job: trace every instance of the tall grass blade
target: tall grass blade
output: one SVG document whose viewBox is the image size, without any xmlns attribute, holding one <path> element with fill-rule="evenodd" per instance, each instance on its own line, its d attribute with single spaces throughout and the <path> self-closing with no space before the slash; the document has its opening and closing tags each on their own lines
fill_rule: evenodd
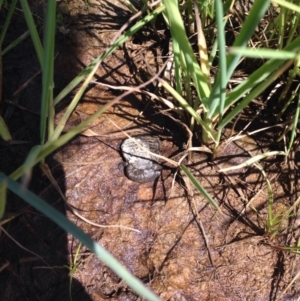
<svg viewBox="0 0 300 301">
<path fill-rule="evenodd" d="M 56 1 L 47 1 L 47 9 L 45 30 L 44 47 L 45 51 L 43 59 L 43 63 L 42 86 L 42 94 L 41 117 L 40 130 L 41 140 L 41 144 L 44 144 L 46 137 L 46 131 L 47 119 L 48 121 L 48 136 L 50 137 L 54 130 L 54 106 L 53 99 L 54 77 L 54 53 L 55 37 L 56 15 Z"/>
<path fill-rule="evenodd" d="M 240 47 L 245 48 L 249 40 L 254 32 L 256 27 L 266 12 L 270 4 L 271 0 L 267 0 L 263 1 L 255 1 L 243 26 L 240 32 L 233 45 L 235 47 Z M 211 93 L 208 101 L 211 106 L 208 110 L 208 118 L 212 118 L 212 117 L 217 115 L 219 112 L 216 105 L 220 96 L 221 88 L 220 84 L 215 84 Z M 227 57 L 226 82 L 227 84 L 232 75 L 242 55 L 238 54 L 234 55 L 232 54 Z"/>
<path fill-rule="evenodd" d="M 117 39 L 109 49 L 104 53 L 99 56 L 87 67 L 67 85 L 54 99 L 54 105 L 58 104 L 64 97 L 68 94 L 91 72 L 94 67 L 99 61 L 101 62 L 105 59 L 111 54 L 120 46 L 124 43 L 138 31 L 142 28 L 149 22 L 162 12 L 163 12 L 165 8 L 164 6 L 160 6 L 154 10 L 142 19 L 137 22 L 130 29 Z"/>
<path fill-rule="evenodd" d="M 219 58 L 218 71 L 217 78 L 215 84 L 220 87 L 219 102 L 218 98 L 214 98 L 215 103 L 211 104 L 210 110 L 215 110 L 216 107 L 219 107 L 219 122 L 221 122 L 224 111 L 226 94 L 226 85 L 227 87 L 226 72 L 227 66 L 226 60 L 225 37 L 223 21 L 223 6 L 221 0 L 215 0 L 216 13 L 217 31 L 217 37 L 219 48 Z M 214 146 L 217 147 L 220 139 L 221 134 L 221 130 L 219 128 L 218 133 L 217 144 Z"/>
<path fill-rule="evenodd" d="M 265 68 L 267 65 L 262 66 L 264 67 L 261 71 L 265 70 L 265 74 L 264 73 L 262 77 L 266 80 L 260 82 L 238 105 L 227 115 L 225 117 L 220 123 L 219 125 L 219 129 L 223 128 L 226 125 L 236 116 L 241 112 L 243 108 L 247 105 L 260 94 L 271 84 L 282 74 L 292 65 L 293 61 L 289 61 L 282 65 L 278 64 L 276 69 L 276 65 L 273 65 L 275 70 L 272 74 L 268 75 L 270 74 L 268 73 L 273 69 L 267 69 Z M 251 78 L 252 81 L 252 78 L 255 82 L 256 80 L 252 73 L 246 81 L 245 79 L 246 83 Z M 266 79 L 267 74 L 268 76 Z M 272 64 L 274 63 L 273 61 Z M 229 99 L 228 97 L 227 100 Z"/>
<path fill-rule="evenodd" d="M 209 203 L 219 211 L 220 211 L 220 209 L 218 205 L 213 199 L 210 195 L 205 189 L 197 180 L 185 165 L 181 164 L 180 167 L 184 172 L 188 178 L 189 178 L 192 183 L 201 194 L 206 198 Z"/>
<path fill-rule="evenodd" d="M 198 94 L 206 110 L 208 106 L 207 100 L 210 93 L 210 86 L 197 61 L 190 43 L 187 36 L 179 9 L 178 5 L 178 1 L 174 0 L 164 0 L 163 2 L 166 8 L 167 15 L 170 25 L 172 40 L 177 42 L 180 48 L 181 54 L 183 55 L 185 64 L 186 69 L 189 75 L 192 79 Z"/>
<path fill-rule="evenodd" d="M 60 137 L 56 140 L 50 140 L 40 147 L 40 151 L 37 156 L 36 155 L 34 160 L 31 165 L 33 166 L 42 160 L 57 149 L 65 144 L 86 128 L 87 126 L 102 114 L 110 107 L 121 99 L 117 98 L 100 108 L 97 112 L 82 122 Z M 24 171 L 24 165 L 22 165 L 11 174 L 10 176 L 13 180 L 17 180 L 23 175 Z"/>
<path fill-rule="evenodd" d="M 261 171 L 261 172 L 266 182 L 268 194 L 268 218 L 266 228 L 267 234 L 273 228 L 275 220 L 274 221 L 273 209 L 274 201 L 274 197 L 272 187 L 270 182 L 262 166 L 262 165 L 257 162 L 253 164 Z"/>
<path fill-rule="evenodd" d="M 220 91 L 221 91 L 220 95 L 219 116 L 221 118 L 224 111 L 225 100 L 226 92 L 226 87 L 227 83 L 226 78 L 226 68 L 227 70 L 226 61 L 225 36 L 223 24 L 223 8 L 222 1 L 220 0 L 215 0 L 216 11 L 217 31 L 217 36 L 219 47 L 219 54 L 218 75 L 216 84 L 220 86 Z"/>
<path fill-rule="evenodd" d="M 13 139 L 12 138 L 8 128 L 4 120 L 0 114 L 0 136 L 4 141 L 8 141 Z"/>
<path fill-rule="evenodd" d="M 13 0 L 10 4 L 9 10 L 4 23 L 1 29 L 0 36 L 0 45 L 2 45 L 5 36 L 9 25 L 13 14 L 15 10 L 16 4 L 18 0 Z M 1 5 L 2 5 L 1 3 L 0 7 L 1 9 Z"/>
<path fill-rule="evenodd" d="M 31 37 L 36 51 L 37 55 L 41 68 L 43 68 L 43 62 L 44 52 L 41 41 L 38 34 L 29 6 L 27 0 L 20 0 L 20 4 L 21 4 L 25 19 L 27 23 L 28 28 L 30 32 Z"/>
<path fill-rule="evenodd" d="M 97 71 L 100 64 L 100 60 L 93 68 L 83 84 L 78 91 L 61 119 L 58 124 L 53 134 L 50 138 L 51 142 L 57 140 L 63 130 L 64 127 L 71 114 L 77 105 L 93 77 L 96 72 Z"/>
<path fill-rule="evenodd" d="M 25 187 L 28 184 L 31 178 L 32 172 L 32 167 L 35 165 L 36 159 L 39 155 L 42 149 L 42 146 L 38 145 L 32 148 L 27 156 L 25 161 L 23 165 L 23 172 L 22 183 Z"/>
<path fill-rule="evenodd" d="M 294 118 L 293 119 L 293 125 L 291 131 L 291 135 L 287 152 L 288 154 L 292 148 L 296 135 L 297 131 L 297 127 L 299 122 L 300 108 L 300 95 L 298 91 L 300 86 L 299 83 L 298 85 L 295 92 L 298 93 L 298 102 Z"/>
<path fill-rule="evenodd" d="M 278 4 L 291 10 L 295 12 L 300 13 L 300 6 L 292 3 L 290 1 L 282 0 L 272 0 L 273 2 Z"/>
<path fill-rule="evenodd" d="M 25 40 L 30 34 L 30 33 L 31 32 L 27 31 L 24 33 L 16 39 L 11 43 L 4 49 L 1 51 L 0 55 L 2 56 L 4 55 L 19 44 Z"/>
<path fill-rule="evenodd" d="M 237 38 L 232 47 L 246 47 L 248 42 L 252 36 L 258 24 L 265 14 L 271 2 L 270 0 L 266 0 L 262 1 L 254 1 L 253 6 L 252 6 L 248 16 L 245 21 Z M 227 72 L 227 81 L 229 80 L 233 73 L 242 55 L 228 55 Z"/>
<path fill-rule="evenodd" d="M 247 48 L 234 47 L 230 48 L 229 53 L 236 54 L 241 54 L 245 57 L 253 58 L 266 59 L 277 59 L 281 60 L 296 59 L 298 55 L 300 54 L 289 51 L 282 50 L 266 49 L 261 48 L 259 49 Z"/>
<path fill-rule="evenodd" d="M 69 106 L 67 110 L 59 122 L 53 134 L 50 139 L 55 140 L 59 137 L 69 117 L 77 105 L 81 97 L 85 91 L 91 81 L 93 76 L 97 70 L 100 63 L 114 51 L 119 47 L 129 38 L 136 32 L 144 26 L 150 21 L 159 13 L 165 8 L 161 7 L 139 21 L 126 32 L 118 38 L 108 50 L 103 54 L 98 57 L 80 74 L 54 99 L 54 104 L 57 104 L 64 96 L 70 92 L 73 87 L 78 84 L 86 77 L 87 78 L 73 99 Z"/>
<path fill-rule="evenodd" d="M 195 110 L 182 96 L 165 81 L 160 79 L 161 80 L 159 80 L 163 87 L 177 100 L 181 107 L 189 113 L 197 122 L 200 125 L 204 128 L 206 132 L 213 141 L 216 142 L 216 134 L 208 125 L 204 120 L 202 120 L 198 113 Z"/>
<path fill-rule="evenodd" d="M 244 99 L 227 115 L 223 119 L 218 126 L 218 129 L 224 128 L 240 111 L 260 93 L 289 67 L 294 61 L 285 62 L 280 59 L 271 59 L 273 60 L 268 60 L 265 64 L 252 73 L 239 85 L 230 92 L 228 94 L 225 101 L 225 108 L 228 108 L 237 102 L 241 98 L 245 96 L 251 89 L 253 89 L 249 95 Z M 283 49 L 285 51 L 297 53 L 300 49 L 300 38 L 297 38 Z M 217 112 L 215 112 L 214 118 L 218 116 Z M 267 82 L 266 79 L 270 79 Z"/>
</svg>

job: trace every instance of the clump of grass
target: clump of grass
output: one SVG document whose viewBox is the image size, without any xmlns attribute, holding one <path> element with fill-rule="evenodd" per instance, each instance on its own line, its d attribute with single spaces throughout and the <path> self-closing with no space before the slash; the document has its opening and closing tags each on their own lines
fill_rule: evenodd
<svg viewBox="0 0 300 301">
<path fill-rule="evenodd" d="M 263 35 L 256 35 L 254 41 L 250 40 L 261 20 L 269 9 L 275 10 L 270 1 L 254 1 L 233 43 L 232 47 L 226 50 L 225 35 L 226 22 L 229 18 L 230 0 L 223 5 L 221 1 L 188 1 L 179 3 L 175 0 L 166 0 L 162 3 L 166 6 L 163 14 L 172 36 L 172 41 L 175 79 L 173 84 L 163 79 L 159 79 L 162 86 L 172 95 L 175 100 L 170 106 L 189 127 L 192 133 L 200 138 L 202 143 L 211 145 L 216 156 L 221 142 L 221 134 L 225 127 L 235 119 L 248 105 L 254 99 L 262 93 L 290 68 L 297 60 L 300 47 L 300 38 L 295 34 L 295 30 L 291 30 L 287 42 L 282 44 L 282 49 L 263 48 L 267 40 L 273 38 L 271 28 Z M 232 89 L 229 89 L 229 82 L 239 64 L 240 60 L 247 57 L 251 59 L 258 58 L 264 63 L 251 73 Z M 280 155 L 287 156 L 291 149 L 295 135 L 299 112 L 297 109 L 290 137 L 290 144 L 284 151 L 278 150 L 255 156 L 243 164 L 243 166 L 257 162 L 269 156 Z M 204 32 L 204 25 L 213 23 L 217 33 L 213 37 L 212 49 L 208 48 Z M 191 27 L 191 23 L 195 24 L 197 35 L 197 52 L 192 46 L 186 28 Z M 211 84 L 211 69 L 213 61 L 218 61 L 217 69 L 213 84 Z M 182 169 L 190 179 L 194 181 L 190 173 L 186 173 L 187 169 L 181 164 Z M 197 186 L 201 193 L 205 191 L 199 182 Z M 257 48 L 247 46 L 255 44 Z M 196 129 L 200 129 L 200 133 L 195 133 Z M 208 198 L 209 203 L 216 205 Z M 259 38 L 264 40 L 259 44 Z M 285 10 L 285 6 L 280 9 Z"/>
<path fill-rule="evenodd" d="M 187 3 L 180 5 L 175 1 L 164 1 L 166 8 L 164 15 L 171 30 L 175 67 L 175 81 L 174 88 L 167 83 L 162 83 L 174 97 L 182 108 L 186 110 L 191 119 L 187 122 L 193 131 L 195 122 L 200 126 L 202 133 L 202 142 L 207 143 L 212 139 L 215 151 L 220 143 L 221 133 L 225 126 L 230 122 L 257 96 L 261 93 L 291 66 L 298 55 L 300 39 L 293 34 L 293 30 L 287 44 L 282 46 L 282 50 L 260 49 L 247 48 L 250 39 L 261 19 L 265 14 L 270 5 L 270 0 L 262 3 L 255 1 L 228 54 L 225 45 L 225 22 L 223 18 L 224 7 L 220 1 L 215 1 L 216 8 L 215 13 L 217 32 L 214 43 L 219 52 L 212 55 L 218 54 L 218 71 L 212 87 L 210 81 L 210 67 L 214 57 L 209 59 L 208 55 L 209 51 L 203 32 L 202 23 L 206 24 L 207 20 L 197 21 L 200 17 L 194 13 L 188 19 L 193 19 L 197 27 L 199 60 L 195 55 L 188 38 L 182 17 L 182 10 L 193 11 L 186 8 Z M 243 55 L 264 59 L 265 63 L 246 78 L 231 91 L 227 89 L 229 81 Z M 203 3 L 194 1 L 194 12 L 199 12 Z M 205 8 L 203 15 L 207 18 L 211 15 L 206 12 L 214 10 Z M 190 87 L 195 87 L 196 95 L 190 96 Z M 207 1 L 208 6 L 213 4 Z"/>
</svg>

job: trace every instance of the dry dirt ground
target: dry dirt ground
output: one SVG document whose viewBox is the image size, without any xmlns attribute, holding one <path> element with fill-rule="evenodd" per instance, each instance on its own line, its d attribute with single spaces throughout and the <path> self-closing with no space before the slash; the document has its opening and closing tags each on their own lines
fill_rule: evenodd
<svg viewBox="0 0 300 301">
<path fill-rule="evenodd" d="M 235 166 L 253 155 L 275 148 L 273 132 L 263 133 L 234 141 L 230 139 L 237 133 L 229 129 L 224 135 L 224 143 L 220 148 L 217 158 L 212 162 L 209 154 L 203 152 L 195 153 L 184 162 L 220 206 L 222 212 L 217 212 L 189 182 L 184 175 L 165 163 L 161 176 L 154 182 L 141 184 L 130 181 L 118 167 L 122 159 L 118 146 L 126 136 L 120 129 L 132 135 L 146 133 L 161 138 L 161 155 L 178 160 L 182 157 L 188 134 L 183 126 L 163 113 L 163 104 L 139 95 L 134 95 L 122 100 L 94 123 L 89 132 L 77 137 L 48 158 L 47 162 L 64 196 L 65 200 L 38 167 L 34 171 L 30 188 L 67 216 L 115 256 L 123 264 L 164 300 L 204 300 L 233 301 L 300 300 L 300 280 L 293 280 L 300 270 L 298 255 L 278 248 L 283 245 L 295 245 L 299 234 L 296 230 L 273 237 L 266 234 L 268 192 L 265 178 L 260 170 L 254 166 L 223 173 L 218 172 L 222 168 Z M 0 282 L 1 301 L 41 300 L 45 301 L 74 300 L 141 300 L 138 296 L 87 249 L 41 214 L 10 193 L 5 216 L 0 233 L 0 255 L 1 261 Z M 58 8 L 64 17 L 58 27 L 57 36 L 55 88 L 58 92 L 80 71 L 105 50 L 122 24 L 132 15 L 121 1 L 70 1 L 58 1 Z M 14 139 L 14 144 L 0 144 L 0 169 L 8 174 L 22 163 L 31 147 L 38 144 L 39 125 L 40 75 L 30 79 L 39 69 L 30 40 L 3 58 L 4 104 L 2 108 Z M 142 82 L 141 68 L 143 59 L 141 53 L 153 65 L 156 58 L 167 52 L 169 42 L 165 32 L 155 32 L 149 26 L 106 60 L 99 69 L 95 78 L 96 84 L 90 87 L 72 117 L 72 125 L 83 120 L 119 93 L 98 83 L 133 86 Z M 274 157 L 263 162 L 264 169 L 273 189 L 275 210 L 280 213 L 299 198 L 298 169 L 298 157 L 296 151 L 286 163 Z M 267 103 L 248 108 L 234 130 L 239 131 L 260 109 L 258 120 L 249 127 L 249 131 L 268 125 L 269 120 Z M 11 40 L 25 25 L 20 12 L 15 18 L 11 28 Z M 298 228 L 297 213 L 286 221 L 285 229 Z M 32 2 L 32 9 L 38 15 L 42 15 L 42 2 Z M 105 228 L 86 222 L 74 215 L 74 211 L 95 224 L 110 226 Z M 56 112 L 59 117 L 70 99 L 66 99 Z M 24 83 L 28 85 L 19 93 L 15 94 Z M 72 211 L 64 203 L 74 206 Z"/>
</svg>

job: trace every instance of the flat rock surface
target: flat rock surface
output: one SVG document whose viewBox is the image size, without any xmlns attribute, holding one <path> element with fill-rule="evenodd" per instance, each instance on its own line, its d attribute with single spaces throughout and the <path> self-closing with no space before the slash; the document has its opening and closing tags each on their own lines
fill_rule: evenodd
<svg viewBox="0 0 300 301">
<path fill-rule="evenodd" d="M 295 243 L 297 237 L 288 234 L 284 236 L 271 236 L 265 234 L 268 209 L 268 194 L 267 183 L 261 171 L 252 165 L 222 173 L 220 169 L 236 166 L 255 155 L 268 150 L 268 145 L 262 136 L 247 137 L 234 141 L 230 141 L 235 132 L 227 131 L 214 161 L 205 152 L 194 152 L 189 160 L 183 161 L 203 186 L 220 206 L 221 211 L 216 211 L 190 182 L 186 176 L 166 161 L 161 160 L 163 170 L 157 180 L 147 183 L 136 183 L 127 178 L 118 166 L 123 160 L 120 150 L 120 143 L 129 135 L 151 135 L 160 138 L 160 155 L 177 161 L 183 156 L 188 138 L 183 126 L 162 113 L 162 105 L 136 93 L 121 100 L 93 123 L 87 130 L 57 151 L 46 161 L 65 199 L 38 169 L 34 171 L 31 189 L 67 215 L 71 220 L 113 254 L 117 259 L 164 300 L 228 300 L 232 301 L 249 300 L 297 300 L 300 295 L 300 284 L 298 279 L 285 291 L 287 286 L 300 270 L 299 258 L 293 253 L 281 251 L 278 246 Z M 8 266 L 0 274 L 0 290 L 3 300 L 67 300 L 71 294 L 73 300 L 141 300 L 134 292 L 87 249 L 71 236 L 66 234 L 46 218 L 10 194 L 6 217 L 14 216 L 4 227 L 6 232 L 1 232 L 0 257 Z M 58 91 L 80 71 L 105 50 L 121 26 L 127 21 L 131 14 L 121 1 L 73 1 L 58 3 L 58 9 L 63 15 L 63 23 L 58 27 L 57 44 L 56 74 Z M 130 41 L 102 63 L 95 77 L 96 84 L 91 86 L 74 112 L 65 130 L 84 120 L 105 104 L 113 100 L 118 93 L 98 83 L 114 85 L 137 85 L 142 82 L 138 67 L 142 63 L 135 46 L 150 60 L 153 55 L 156 41 L 150 39 L 146 42 Z M 299 193 L 297 155 L 286 163 L 272 157 L 262 164 L 273 189 L 275 209 L 280 212 L 298 198 Z M 37 140 L 34 123 L 30 110 L 35 108 L 35 103 L 26 103 L 32 92 L 25 90 L 19 104 L 26 105 L 28 110 L 16 111 L 23 116 L 23 130 L 15 129 L 13 133 L 16 140 L 26 139 L 32 143 Z M 0 163 L 7 174 L 13 170 L 12 153 L 21 163 L 30 147 L 26 145 L 4 148 Z M 57 121 L 65 110 L 66 99 L 57 111 Z"/>
</svg>

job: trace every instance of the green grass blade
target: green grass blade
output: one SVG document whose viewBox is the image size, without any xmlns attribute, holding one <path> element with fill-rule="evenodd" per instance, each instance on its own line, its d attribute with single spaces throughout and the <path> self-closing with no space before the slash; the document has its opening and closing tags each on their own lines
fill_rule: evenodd
<svg viewBox="0 0 300 301">
<path fill-rule="evenodd" d="M 32 148 L 28 154 L 25 161 L 23 165 L 23 174 L 22 181 L 26 187 L 29 182 L 31 178 L 32 170 L 32 168 L 35 164 L 36 160 L 40 153 L 42 149 L 42 146 L 38 145 Z"/>
<path fill-rule="evenodd" d="M 25 19 L 27 23 L 34 46 L 36 51 L 37 55 L 41 68 L 43 68 L 43 63 L 44 51 L 34 22 L 29 6 L 27 0 L 20 0 L 20 4 L 21 4 Z"/>
<path fill-rule="evenodd" d="M 181 65 L 181 61 L 180 56 L 181 56 L 180 52 L 180 48 L 178 43 L 175 39 L 172 44 L 173 48 L 174 59 L 175 73 L 175 84 L 176 90 L 181 96 L 183 92 L 182 84 L 182 80 Z"/>
<path fill-rule="evenodd" d="M 233 46 L 238 47 L 245 48 L 249 40 L 254 32 L 256 27 L 259 23 L 261 19 L 264 15 L 268 8 L 271 0 L 266 0 L 264 1 L 255 1 L 243 26 Z M 212 119 L 211 118 L 219 113 L 218 107 L 216 105 L 218 102 L 221 91 L 221 88 L 220 84 L 215 84 L 209 98 L 208 102 L 211 106 L 208 110 L 208 118 Z M 234 55 L 232 54 L 227 57 L 226 82 L 227 84 L 234 71 L 241 57 L 241 54 L 236 54 Z"/>
<path fill-rule="evenodd" d="M 267 78 L 267 76 L 272 69 L 272 68 L 268 69 L 264 68 L 265 69 L 265 73 L 263 76 L 265 80 L 260 82 L 238 105 L 227 115 L 225 117 L 220 123 L 218 126 L 218 130 L 223 128 L 224 127 L 235 117 L 254 99 L 260 94 L 272 83 L 291 66 L 292 63 L 293 62 L 289 61 L 284 64 L 281 67 L 280 64 L 273 65 L 275 69 L 279 68 L 270 75 Z M 251 77 L 251 81 L 253 79 L 255 82 L 255 78 L 252 73 Z M 250 78 L 250 75 L 248 79 L 247 82 Z M 248 84 L 251 82 L 249 80 Z M 266 67 L 266 65 L 263 66 Z"/>
<path fill-rule="evenodd" d="M 49 140 L 53 141 L 57 140 L 63 130 L 64 127 L 67 121 L 84 93 L 89 84 L 99 67 L 100 61 L 93 68 L 83 84 L 78 91 L 59 122 L 53 134 L 49 139 Z"/>
<path fill-rule="evenodd" d="M 160 80 L 160 82 L 165 89 L 177 100 L 181 107 L 191 115 L 197 122 L 197 123 L 203 127 L 211 139 L 216 142 L 216 133 L 209 127 L 207 123 L 203 121 L 199 115 L 187 101 L 174 89 L 167 82 L 163 80 Z"/>
<path fill-rule="evenodd" d="M 300 6 L 297 5 L 292 3 L 285 0 L 272 0 L 273 2 L 278 4 L 291 10 L 295 12 L 300 13 Z"/>
<path fill-rule="evenodd" d="M 297 129 L 298 121 L 299 123 L 300 107 L 300 95 L 298 91 L 300 86 L 300 85 L 298 85 L 295 92 L 298 93 L 298 102 L 295 114 L 293 121 L 293 125 L 291 131 L 291 135 L 287 152 L 288 154 L 292 148 L 295 138 Z"/>
<path fill-rule="evenodd" d="M 61 213 L 23 186 L 6 176 L 0 171 L 0 184 L 5 186 L 5 181 L 9 189 L 28 203 L 44 214 L 50 219 L 67 232 L 71 234 L 75 237 L 87 247 L 102 261 L 130 286 L 137 294 L 149 301 L 160 301 L 160 299 L 142 283 L 139 279 L 135 277 L 121 264 L 117 260 L 114 256 L 113 256 L 105 249 L 92 239 L 78 227 L 70 221 Z"/>
<path fill-rule="evenodd" d="M 0 116 L 0 136 L 4 141 L 8 141 L 13 139 L 12 138 L 10 133 L 8 127 L 7 127 L 5 122 L 1 115 Z"/>
<path fill-rule="evenodd" d="M 225 36 L 223 18 L 223 6 L 221 0 L 215 0 L 216 13 L 217 33 L 217 39 L 219 47 L 219 57 L 218 72 L 215 84 L 220 87 L 220 93 L 219 97 L 211 98 L 215 102 L 210 104 L 210 110 L 215 111 L 218 106 L 219 108 L 219 122 L 221 122 L 225 106 L 226 90 L 227 83 L 226 76 L 227 63 L 226 60 Z M 217 141 L 215 148 L 218 144 L 221 136 L 221 129 L 218 130 Z"/>
<path fill-rule="evenodd" d="M 226 87 L 227 83 L 226 78 L 226 61 L 225 34 L 223 24 L 223 8 L 222 1 L 220 0 L 215 0 L 216 10 L 216 18 L 218 31 L 217 32 L 217 36 L 219 47 L 219 55 L 218 76 L 217 83 L 220 87 L 220 92 L 221 90 L 220 97 L 219 114 L 221 119 L 224 110 L 226 91 Z"/>
<path fill-rule="evenodd" d="M 298 255 L 299 255 L 300 251 L 300 246 L 279 246 L 276 248 L 292 252 Z M 299 272 L 298 275 L 299 277 Z"/>
<path fill-rule="evenodd" d="M 210 204 L 218 210 L 220 210 L 220 209 L 217 203 L 216 203 L 205 189 L 197 180 L 185 165 L 181 164 L 180 167 L 184 172 L 188 178 L 189 178 L 192 183 L 196 188 L 207 200 Z"/>
<path fill-rule="evenodd" d="M 288 45 L 297 35 L 298 30 L 300 21 L 300 17 L 299 14 L 295 14 L 292 18 L 291 22 L 291 26 L 289 31 L 288 38 L 286 41 L 286 45 Z"/>
<path fill-rule="evenodd" d="M 1 29 L 0 36 L 0 45 L 2 45 L 5 36 L 9 25 L 13 14 L 15 10 L 16 4 L 18 0 L 13 0 L 10 5 L 8 13 L 4 23 Z"/>
<path fill-rule="evenodd" d="M 267 224 L 265 228 L 266 232 L 269 233 L 273 227 L 275 221 L 273 213 L 274 196 L 271 184 L 263 168 L 258 162 L 254 163 L 254 164 L 261 172 L 266 182 L 267 189 L 268 193 L 268 217 Z"/>
<path fill-rule="evenodd" d="M 268 60 L 265 64 L 251 74 L 239 85 L 235 88 L 227 95 L 225 103 L 225 108 L 228 108 L 234 104 L 254 87 L 256 87 L 245 99 L 227 115 L 225 117 L 218 126 L 218 129 L 224 128 L 240 111 L 269 84 L 273 81 L 285 71 L 287 64 L 290 64 L 290 62 L 287 63 L 282 61 L 281 59 L 271 59 L 273 60 Z M 287 46 L 283 50 L 296 53 L 300 50 L 300 38 L 297 38 Z M 268 77 L 270 81 L 265 81 Z M 217 116 L 216 112 L 213 117 Z"/>
<path fill-rule="evenodd" d="M 110 107 L 120 100 L 121 99 L 117 98 L 116 99 L 100 108 L 97 112 L 78 125 L 76 126 L 65 134 L 61 136 L 56 140 L 50 140 L 42 146 L 38 155 L 39 156 L 36 156 L 34 161 L 32 161 L 32 167 L 57 149 L 65 144 L 73 138 L 84 129 L 92 122 L 102 114 Z M 14 180 L 16 180 L 20 178 L 24 173 L 24 165 L 22 165 L 11 174 L 10 177 Z"/>
<path fill-rule="evenodd" d="M 47 120 L 49 120 L 48 125 L 48 137 L 52 134 L 54 129 L 53 125 L 54 119 L 53 89 L 54 87 L 54 53 L 55 37 L 56 15 L 56 1 L 48 1 L 47 4 L 46 27 L 45 28 L 45 43 L 44 47 L 45 51 L 43 59 L 43 63 L 42 86 L 42 94 L 41 117 L 40 130 L 41 140 L 41 144 L 44 144 L 46 137 L 46 130 Z"/>
<path fill-rule="evenodd" d="M 91 63 L 91 64 L 82 71 L 57 95 L 54 99 L 54 105 L 56 105 L 67 95 L 87 76 L 91 73 L 96 64 L 98 64 L 99 60 L 101 63 L 105 57 L 103 54 L 99 56 Z"/>
<path fill-rule="evenodd" d="M 101 62 L 105 59 L 111 54 L 120 46 L 124 43 L 138 31 L 142 28 L 149 22 L 162 12 L 163 12 L 165 8 L 164 6 L 160 6 L 142 19 L 135 23 L 128 31 L 118 38 L 108 50 L 103 54 L 99 56 L 86 68 L 67 85 L 54 99 L 54 105 L 58 104 L 64 97 L 68 94 L 91 72 L 94 67 L 99 61 Z"/>
<path fill-rule="evenodd" d="M 55 98 L 54 103 L 56 104 L 64 97 L 65 93 L 69 93 L 71 88 L 78 84 L 86 77 L 87 78 L 76 95 L 73 99 L 68 108 L 59 122 L 53 134 L 50 139 L 55 140 L 59 137 L 66 123 L 73 111 L 77 105 L 81 97 L 84 93 L 90 82 L 93 76 L 97 70 L 100 63 L 109 55 L 115 50 L 119 47 L 129 38 L 136 32 L 143 27 L 147 23 L 152 20 L 155 16 L 163 10 L 163 8 L 159 8 L 161 9 L 155 11 L 138 22 L 125 33 L 119 37 L 113 45 L 102 55 L 97 58 L 79 75 L 75 79 Z"/>
<path fill-rule="evenodd" d="M 149 22 L 153 19 L 160 13 L 164 10 L 164 6 L 162 6 L 152 12 L 132 26 L 127 32 L 120 36 L 106 52 L 98 57 L 65 88 L 54 100 L 54 105 L 55 105 L 72 90 L 87 76 L 91 77 L 91 74 L 95 74 L 94 73 L 100 63 L 111 54 L 136 32 L 145 26 Z M 64 127 L 64 125 L 75 108 L 89 83 L 87 80 L 84 85 L 81 87 L 80 91 L 72 101 L 68 109 L 60 121 L 51 138 L 52 139 L 57 139 L 61 132 Z"/>
<path fill-rule="evenodd" d="M 21 35 L 21 36 L 16 39 L 11 43 L 4 49 L 2 51 L 0 54 L 2 56 L 4 55 L 19 44 L 29 36 L 30 32 L 28 31 L 27 31 Z"/>
<path fill-rule="evenodd" d="M 190 43 L 187 37 L 181 15 L 178 5 L 178 1 L 174 0 L 164 0 L 163 2 L 166 8 L 167 15 L 169 20 L 171 33 L 173 41 L 176 40 L 184 57 L 184 60 L 188 74 L 192 78 L 199 97 L 203 103 L 204 107 L 206 108 L 208 107 L 207 100 L 210 93 L 210 87 L 206 77 L 201 70 L 199 65 L 197 61 Z"/>
<path fill-rule="evenodd" d="M 236 54 L 241 54 L 245 57 L 253 58 L 266 59 L 277 59 L 281 60 L 296 59 L 299 54 L 294 52 L 281 50 L 265 49 L 260 48 L 260 49 L 247 48 L 233 47 L 229 49 L 229 53 Z"/>
<path fill-rule="evenodd" d="M 285 7 L 281 7 L 279 14 L 279 21 L 280 23 L 278 27 L 278 49 L 282 49 L 283 48 L 284 38 L 286 30 L 286 9 Z"/>
<path fill-rule="evenodd" d="M 246 47 L 248 42 L 252 36 L 254 32 L 256 27 L 259 23 L 265 14 L 271 2 L 270 0 L 266 0 L 262 1 L 254 1 L 253 5 L 237 38 L 232 47 Z M 227 81 L 229 80 L 233 73 L 242 55 L 228 55 L 227 72 Z"/>
</svg>

